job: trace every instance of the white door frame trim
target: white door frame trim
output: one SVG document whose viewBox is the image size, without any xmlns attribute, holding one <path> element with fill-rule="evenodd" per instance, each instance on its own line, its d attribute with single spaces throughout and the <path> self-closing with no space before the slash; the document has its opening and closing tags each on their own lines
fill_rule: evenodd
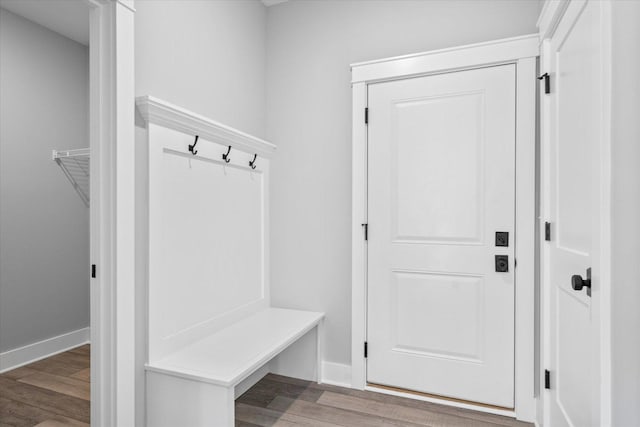
<svg viewBox="0 0 640 427">
<path fill-rule="evenodd" d="M 91 426 L 135 426 L 134 323 L 135 282 L 134 267 L 134 97 L 134 0 L 83 0 L 90 8 L 90 177 L 90 262 L 97 266 L 96 277 L 91 279 L 90 287 L 91 327 Z"/>
<path fill-rule="evenodd" d="M 516 64 L 516 226 L 515 255 L 517 262 L 515 273 L 516 298 L 515 303 L 515 417 L 521 420 L 534 421 L 536 417 L 535 362 L 535 324 L 536 170 L 536 69 L 539 52 L 538 34 L 524 36 L 373 61 L 352 64 L 352 236 L 352 387 L 361 390 L 366 388 L 366 361 L 363 355 L 363 345 L 366 340 L 367 298 L 367 247 L 363 237 L 362 224 L 367 223 L 367 130 L 364 120 L 364 112 L 367 105 L 367 85 L 376 82 L 504 64 Z M 456 405 L 453 401 L 443 400 L 442 403 Z M 474 409 L 484 410 L 480 405 Z"/>
</svg>

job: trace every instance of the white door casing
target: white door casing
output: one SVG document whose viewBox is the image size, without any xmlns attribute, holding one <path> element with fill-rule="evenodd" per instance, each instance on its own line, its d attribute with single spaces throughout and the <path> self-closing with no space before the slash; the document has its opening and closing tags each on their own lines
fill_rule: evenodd
<svg viewBox="0 0 640 427">
<path fill-rule="evenodd" d="M 131 426 L 141 423 L 136 421 L 136 405 L 134 320 L 135 316 L 134 211 L 134 95 L 134 0 L 82 0 L 90 6 L 90 149 L 90 255 L 91 263 L 96 265 L 96 274 L 90 282 L 91 365 L 91 426 Z"/>
<path fill-rule="evenodd" d="M 548 167 L 544 168 L 547 184 L 544 201 L 551 228 L 551 237 L 544 251 L 546 301 L 550 305 L 546 315 L 546 358 L 550 375 L 548 406 L 544 420 L 551 426 L 578 426 L 583 427 L 600 425 L 600 316 L 602 274 L 601 249 L 603 194 L 601 190 L 602 175 L 603 95 L 603 1 L 572 1 L 568 5 L 555 31 L 549 40 L 546 60 L 551 81 L 547 116 L 549 125 L 548 140 L 545 146 Z M 587 280 L 587 269 L 590 269 L 591 288 L 573 289 L 572 279 L 579 288 L 578 276 Z"/>
<path fill-rule="evenodd" d="M 514 403 L 514 300 L 515 118 L 515 65 L 505 65 L 369 85 L 369 217 L 368 382 L 511 408 Z M 508 272 L 496 272 L 495 255 L 508 256 Z M 495 232 L 509 232 L 509 246 L 495 247 Z"/>
<path fill-rule="evenodd" d="M 515 417 L 524 421 L 534 421 L 536 417 L 537 391 L 534 386 L 536 373 L 535 354 L 535 248 L 536 212 L 535 208 L 536 122 L 536 58 L 539 53 L 538 35 L 536 34 L 364 62 L 352 65 L 353 168 L 352 177 L 352 338 L 351 383 L 354 388 L 412 397 L 438 403 Z M 368 103 L 367 96 L 369 86 L 381 82 L 505 64 L 514 64 L 516 68 L 516 166 L 516 219 L 515 228 L 518 239 L 513 242 L 518 263 L 515 272 L 515 406 L 512 411 L 483 405 L 466 404 L 461 401 L 405 393 L 367 384 L 367 360 L 364 356 L 363 345 L 367 338 L 367 260 L 368 246 L 362 224 L 367 222 L 367 183 L 368 155 L 367 126 L 364 113 Z M 375 225 L 370 230 L 375 233 Z"/>
</svg>

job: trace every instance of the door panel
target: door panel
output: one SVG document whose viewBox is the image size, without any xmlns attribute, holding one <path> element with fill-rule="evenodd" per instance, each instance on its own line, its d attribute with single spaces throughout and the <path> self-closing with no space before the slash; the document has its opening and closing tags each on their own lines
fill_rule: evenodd
<svg viewBox="0 0 640 427">
<path fill-rule="evenodd" d="M 548 249 L 550 308 L 550 370 L 552 380 L 550 394 L 551 426 L 574 426 L 587 427 L 592 425 L 594 380 L 598 377 L 592 368 L 597 365 L 594 361 L 598 356 L 594 348 L 593 300 L 586 288 L 579 291 L 572 289 L 572 275 L 580 275 L 586 279 L 586 270 L 592 266 L 597 272 L 596 251 L 598 244 L 599 204 L 598 200 L 599 172 L 597 151 L 600 141 L 601 128 L 600 97 L 600 36 L 601 4 L 597 2 L 571 2 L 550 42 L 550 73 L 555 82 L 550 101 L 549 193 L 548 202 L 550 219 L 554 230 Z"/>
<path fill-rule="evenodd" d="M 500 66 L 369 85 L 369 180 L 368 345 L 367 382 L 513 408 L 514 376 L 514 291 L 513 260 L 515 184 L 515 66 Z M 511 232 L 511 247 L 495 247 L 494 240 L 496 231 Z M 495 272 L 495 258 L 497 254 L 509 256 L 508 272 Z"/>
<path fill-rule="evenodd" d="M 395 242 L 403 241 L 477 243 L 482 243 L 483 199 L 482 159 L 479 155 L 482 151 L 483 94 L 478 92 L 395 101 L 391 107 L 392 128 L 398 133 L 392 139 L 391 155 L 396 158 L 392 163 L 391 178 L 395 180 L 391 185 L 394 210 Z M 466 124 L 455 128 L 450 127 L 452 118 Z M 431 221 L 423 221 L 426 215 Z"/>
</svg>

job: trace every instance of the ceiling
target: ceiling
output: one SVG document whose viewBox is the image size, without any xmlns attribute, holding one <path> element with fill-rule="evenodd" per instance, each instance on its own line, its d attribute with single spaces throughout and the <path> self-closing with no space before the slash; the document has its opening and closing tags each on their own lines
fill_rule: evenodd
<svg viewBox="0 0 640 427">
<path fill-rule="evenodd" d="M 78 0 L 0 0 L 0 7 L 10 11 L 64 36 L 84 45 L 89 45 L 89 7 L 85 2 Z"/>
</svg>

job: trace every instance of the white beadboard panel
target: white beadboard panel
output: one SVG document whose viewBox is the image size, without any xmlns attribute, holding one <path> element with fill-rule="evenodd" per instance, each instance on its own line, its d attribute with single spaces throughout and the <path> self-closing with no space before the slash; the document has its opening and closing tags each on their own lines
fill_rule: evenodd
<svg viewBox="0 0 640 427">
<path fill-rule="evenodd" d="M 149 362 L 154 361 L 268 306 L 269 302 L 268 245 L 268 159 L 258 157 L 255 170 L 248 166 L 252 153 L 232 149 L 229 155 L 230 163 L 221 160 L 228 147 L 199 138 L 196 156 L 188 152 L 188 145 L 193 143 L 194 135 L 149 123 L 148 127 L 149 225 L 148 247 L 149 251 L 148 292 L 149 304 Z"/>
<path fill-rule="evenodd" d="M 0 374 L 68 350 L 89 343 L 90 339 L 90 328 L 85 328 L 74 331 L 14 349 L 0 353 Z"/>
</svg>

